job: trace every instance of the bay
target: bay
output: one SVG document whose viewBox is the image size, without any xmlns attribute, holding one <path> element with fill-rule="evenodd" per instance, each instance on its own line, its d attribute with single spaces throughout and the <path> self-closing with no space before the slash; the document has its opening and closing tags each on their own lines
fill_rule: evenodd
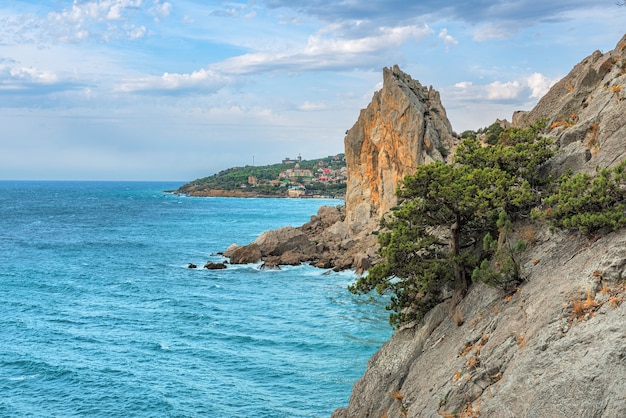
<svg viewBox="0 0 626 418">
<path fill-rule="evenodd" d="M 351 272 L 334 273 L 307 266 L 286 267 L 279 271 L 260 271 L 257 265 L 230 266 L 225 270 L 188 269 L 188 262 L 201 266 L 208 261 L 224 261 L 217 253 L 233 243 L 247 244 L 267 229 L 304 224 L 321 205 L 338 205 L 342 201 L 315 199 L 190 198 L 162 192 L 180 186 L 173 182 L 22 182 L 0 181 L 0 381 L 0 416 L 41 417 L 78 416 L 101 417 L 324 417 L 348 401 L 352 385 L 365 369 L 366 361 L 391 335 L 383 302 L 353 296 L 345 289 L 355 278 Z"/>
</svg>

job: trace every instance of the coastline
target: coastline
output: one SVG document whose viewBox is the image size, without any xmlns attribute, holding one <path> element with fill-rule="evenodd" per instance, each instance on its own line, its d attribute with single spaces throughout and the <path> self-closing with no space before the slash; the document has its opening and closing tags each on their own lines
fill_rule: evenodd
<svg viewBox="0 0 626 418">
<path fill-rule="evenodd" d="M 311 198 L 320 199 L 330 199 L 343 200 L 345 196 L 311 195 L 289 196 L 285 193 L 277 194 L 267 194 L 255 192 L 239 190 L 210 189 L 212 190 L 198 190 L 190 192 L 182 192 L 178 190 L 167 190 L 164 192 L 192 197 L 223 197 L 246 198 L 278 198 L 301 199 Z"/>
</svg>

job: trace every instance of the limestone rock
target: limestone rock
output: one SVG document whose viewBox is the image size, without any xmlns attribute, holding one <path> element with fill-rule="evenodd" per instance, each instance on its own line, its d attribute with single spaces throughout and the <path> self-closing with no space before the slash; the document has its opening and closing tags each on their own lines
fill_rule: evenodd
<svg viewBox="0 0 626 418">
<path fill-rule="evenodd" d="M 279 265 L 308 261 L 317 266 L 336 270 L 353 269 L 362 273 L 376 261 L 377 239 L 372 233 L 378 229 L 380 217 L 396 204 L 396 189 L 402 177 L 413 172 L 418 165 L 437 160 L 444 160 L 451 155 L 457 141 L 440 100 L 439 93 L 433 89 L 425 87 L 395 66 L 383 69 L 383 88 L 375 94 L 369 106 L 363 110 L 353 128 L 349 130 L 344 141 L 348 178 L 345 206 L 335 207 L 321 207 L 310 221 L 298 228 L 289 227 L 264 233 L 254 242 L 260 249 L 262 258 L 267 261 L 268 257 L 279 256 Z M 227 250 L 224 255 L 229 256 L 231 251 Z"/>
<path fill-rule="evenodd" d="M 343 221 L 345 214 L 345 206 L 337 207 L 327 206 L 323 206 L 319 208 L 317 216 L 321 223 L 323 228 L 327 228 L 335 224 L 335 223 Z"/>
<path fill-rule="evenodd" d="M 529 280 L 508 297 L 482 284 L 473 286 L 459 307 L 465 323 L 458 327 L 448 313 L 448 302 L 438 305 L 420 322 L 396 331 L 390 340 L 371 358 L 364 376 L 355 384 L 348 407 L 339 409 L 332 416 L 336 418 L 394 416 L 431 417 L 453 415 L 470 416 L 467 409 L 480 410 L 480 417 L 539 417 L 572 416 L 609 418 L 626 416 L 626 342 L 626 285 L 613 281 L 624 273 L 626 262 L 626 230 L 622 229 L 592 242 L 578 234 L 540 232 L 540 242 L 524 255 Z M 592 294 L 593 313 L 576 316 L 573 300 L 586 301 L 590 280 L 601 280 L 604 289 Z"/>
<path fill-rule="evenodd" d="M 259 248 L 263 256 L 274 255 L 281 255 L 292 250 L 300 250 L 311 246 L 312 245 L 307 236 L 301 229 L 289 226 L 275 230 L 267 231 L 260 235 L 254 242 Z"/>
<path fill-rule="evenodd" d="M 396 67 L 383 69 L 383 88 L 374 94 L 372 101 L 361 113 L 356 123 L 348 132 L 344 140 L 348 179 L 346 195 L 346 217 L 348 222 L 367 223 L 371 216 L 376 220 L 396 204 L 395 190 L 401 179 L 406 175 L 412 173 L 418 165 L 438 160 L 444 160 L 454 146 L 456 140 L 437 91 L 431 88 L 426 88 Z"/>
<path fill-rule="evenodd" d="M 229 248 L 225 253 L 230 259 L 230 264 L 243 264 L 254 263 L 260 261 L 262 257 L 261 249 L 257 244 L 253 243 L 245 246 L 238 246 L 234 248 Z"/>
<path fill-rule="evenodd" d="M 596 167 L 611 167 L 626 158 L 626 87 L 626 34 L 618 43 L 615 49 L 604 54 L 597 50 L 574 67 L 569 74 L 553 86 L 531 112 L 516 112 L 513 118 L 514 126 L 523 127 L 545 117 L 553 129 L 551 133 L 560 149 L 556 156 L 550 163 L 550 169 L 557 177 L 569 170 L 593 173 Z"/>
</svg>

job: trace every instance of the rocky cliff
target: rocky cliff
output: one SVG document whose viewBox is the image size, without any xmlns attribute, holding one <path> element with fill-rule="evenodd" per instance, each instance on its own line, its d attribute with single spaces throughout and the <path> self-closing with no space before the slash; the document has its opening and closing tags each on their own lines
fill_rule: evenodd
<svg viewBox="0 0 626 418">
<path fill-rule="evenodd" d="M 551 130 L 550 135 L 558 142 L 559 154 L 552 162 L 551 167 L 557 175 L 570 169 L 576 171 L 594 172 L 596 167 L 610 167 L 624 159 L 626 150 L 624 143 L 626 136 L 626 34 L 613 50 L 606 53 L 596 51 L 578 64 L 543 97 L 534 109 L 528 112 L 516 112 L 513 117 L 513 125 L 522 127 L 541 119 L 548 119 Z"/>
<path fill-rule="evenodd" d="M 366 374 L 355 384 L 348 408 L 335 411 L 333 417 L 494 417 L 626 417 L 626 311 L 624 278 L 626 273 L 626 232 L 622 230 L 591 242 L 587 237 L 564 234 L 552 235 L 537 226 L 525 225 L 525 234 L 535 233 L 537 242 L 525 256 L 526 283 L 513 294 L 506 296 L 484 285 L 474 286 L 458 307 L 457 315 L 450 317 L 447 303 L 437 306 L 418 324 L 401 329 L 370 359 Z"/>
<path fill-rule="evenodd" d="M 361 113 L 355 125 L 348 131 L 344 141 L 348 179 L 346 195 L 346 222 L 351 223 L 368 223 L 372 217 L 376 220 L 396 204 L 395 192 L 400 179 L 413 172 L 418 165 L 438 160 L 445 160 L 455 145 L 456 140 L 437 91 L 423 86 L 395 66 L 383 69 L 383 88 L 374 94 L 372 101 Z"/>
<path fill-rule="evenodd" d="M 354 126 L 348 131 L 344 141 L 348 181 L 344 208 L 322 208 L 307 224 L 297 228 L 290 227 L 264 233 L 253 243 L 246 246 L 229 248 L 225 253 L 232 263 L 247 263 L 265 260 L 264 268 L 276 268 L 280 265 L 307 262 L 322 268 L 366 270 L 376 261 L 377 240 L 372 232 L 378 228 L 380 217 L 396 204 L 395 192 L 400 179 L 413 172 L 418 165 L 444 159 L 451 154 L 458 141 L 453 132 L 438 92 L 432 88 L 425 87 L 395 66 L 383 69 L 383 88 L 375 93 L 371 102 L 360 114 Z"/>
<path fill-rule="evenodd" d="M 484 285 L 474 285 L 451 317 L 449 302 L 444 302 L 429 312 L 422 321 L 402 328 L 370 360 L 364 376 L 355 384 L 349 405 L 336 411 L 333 417 L 555 417 L 626 417 L 626 230 L 589 236 L 563 231 L 551 233 L 544 224 L 527 222 L 515 225 L 516 233 L 529 244 L 522 261 L 526 280 L 514 293 L 506 295 Z M 531 112 L 517 112 L 513 118 L 515 126 L 523 126 L 547 117 L 558 153 L 544 168 L 546 173 L 559 174 L 567 170 L 593 172 L 597 167 L 612 166 L 626 158 L 626 102 L 623 87 L 626 82 L 626 36 L 608 53 L 595 52 L 580 63 L 544 97 Z"/>
</svg>

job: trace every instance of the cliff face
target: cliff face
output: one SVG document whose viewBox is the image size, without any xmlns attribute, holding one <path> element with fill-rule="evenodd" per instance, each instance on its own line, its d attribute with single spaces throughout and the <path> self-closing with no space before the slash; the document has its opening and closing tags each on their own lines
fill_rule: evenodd
<svg viewBox="0 0 626 418">
<path fill-rule="evenodd" d="M 395 66 L 383 69 L 383 88 L 375 93 L 371 102 L 366 109 L 362 110 L 356 123 L 348 132 L 344 140 L 348 182 L 345 200 L 346 204 L 346 223 L 366 223 L 373 217 L 376 221 L 396 203 L 395 190 L 401 179 L 406 175 L 412 173 L 418 165 L 445 159 L 456 142 L 451 127 L 437 91 L 425 87 Z"/>
<path fill-rule="evenodd" d="M 332 417 L 451 417 L 453 413 L 468 417 L 626 417 L 626 311 L 624 278 L 626 273 L 626 232 L 622 230 L 591 242 L 586 237 L 563 234 L 554 235 L 535 229 L 538 241 L 525 256 L 526 283 L 515 293 L 507 297 L 484 285 L 474 286 L 458 307 L 457 323 L 461 317 L 464 323 L 458 327 L 448 312 L 447 302 L 432 310 L 421 323 L 399 330 L 370 360 L 364 376 L 355 384 L 349 406 L 334 413 Z"/>
<path fill-rule="evenodd" d="M 345 209 L 324 208 L 306 224 L 296 229 L 284 228 L 266 233 L 251 245 L 239 249 L 232 247 L 226 253 L 233 263 L 248 263 L 262 259 L 269 265 L 293 264 L 308 262 L 315 266 L 340 270 L 351 268 L 360 272 L 369 268 L 377 257 L 376 250 L 378 245 L 373 231 L 378 228 L 380 217 L 396 204 L 396 187 L 404 176 L 414 172 L 418 165 L 445 159 L 452 151 L 457 142 L 437 91 L 425 87 L 395 66 L 383 70 L 383 88 L 375 93 L 371 102 L 366 109 L 362 110 L 356 123 L 348 132 L 344 140 L 348 181 L 345 199 Z M 272 242 L 289 242 L 289 245 L 267 245 L 269 235 Z M 292 239 L 294 234 L 300 236 L 296 241 Z"/>
<path fill-rule="evenodd" d="M 551 134 L 559 147 L 559 153 L 549 167 L 558 175 L 570 170 L 593 173 L 596 167 L 611 167 L 626 158 L 626 147 L 624 139 L 626 135 L 626 34 L 613 50 L 606 53 L 596 51 L 574 67 L 569 74 L 552 87 L 531 112 L 517 112 L 513 117 L 514 126 L 525 126 L 545 117 L 552 128 Z"/>
<path fill-rule="evenodd" d="M 514 226 L 517 232 L 529 245 L 521 260 L 526 280 L 513 295 L 504 295 L 484 285 L 473 285 L 452 318 L 449 313 L 449 302 L 444 302 L 429 312 L 423 320 L 395 332 L 391 339 L 370 360 L 364 376 L 356 383 L 348 406 L 335 412 L 332 417 L 476 417 L 626 417 L 626 240 L 626 229 L 592 237 L 566 232 L 549 233 L 544 224 L 525 223 Z M 580 63 L 544 97 L 532 111 L 515 113 L 513 120 L 515 126 L 524 126 L 547 117 L 558 153 L 543 169 L 557 176 L 567 170 L 593 172 L 598 167 L 612 166 L 626 158 L 626 75 L 626 35 L 613 51 L 603 54 L 597 51 Z M 353 166 L 357 173 L 353 180 L 365 182 L 361 191 L 353 184 L 352 211 L 370 196 L 375 211 L 389 206 L 380 203 L 380 192 L 365 167 L 373 167 L 372 172 L 381 172 L 376 164 L 365 165 L 358 157 Z M 379 148 L 356 141 L 367 124 L 357 123 L 346 139 L 346 156 L 350 147 L 368 151 L 357 154 L 366 157 Z M 428 161 L 421 148 L 419 154 L 424 162 Z"/>
</svg>

